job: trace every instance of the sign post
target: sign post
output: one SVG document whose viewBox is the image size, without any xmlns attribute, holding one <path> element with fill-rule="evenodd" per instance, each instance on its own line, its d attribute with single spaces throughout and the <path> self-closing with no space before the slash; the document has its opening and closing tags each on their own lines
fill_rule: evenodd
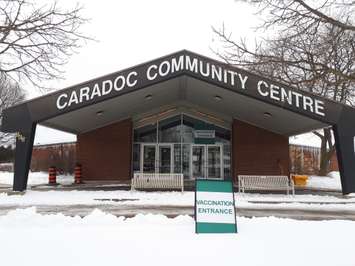
<svg viewBox="0 0 355 266">
<path fill-rule="evenodd" d="M 237 229 L 234 200 L 233 185 L 231 181 L 209 180 L 197 179 L 195 189 L 195 227 L 196 233 L 237 233 Z"/>
</svg>

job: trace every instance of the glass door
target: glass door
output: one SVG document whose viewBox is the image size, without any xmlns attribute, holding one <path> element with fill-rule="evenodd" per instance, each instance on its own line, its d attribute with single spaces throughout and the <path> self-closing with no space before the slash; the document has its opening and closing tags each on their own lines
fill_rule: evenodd
<svg viewBox="0 0 355 266">
<path fill-rule="evenodd" d="M 205 146 L 203 145 L 192 145 L 192 152 L 191 161 L 192 161 L 191 165 L 192 165 L 191 169 L 192 173 L 191 177 L 195 179 L 198 178 L 206 178 L 205 163 L 206 165 L 205 158 Z"/>
<path fill-rule="evenodd" d="M 219 145 L 207 145 L 207 178 L 210 179 L 222 179 L 223 175 L 222 174 L 222 147 Z"/>
<path fill-rule="evenodd" d="M 172 154 L 173 148 L 172 150 L 172 145 L 168 145 L 160 144 L 159 146 L 158 144 L 159 150 L 159 173 L 172 173 L 173 166 L 172 165 Z"/>
<path fill-rule="evenodd" d="M 171 144 L 142 144 L 141 157 L 141 169 L 143 173 L 173 173 L 173 149 Z"/>
<path fill-rule="evenodd" d="M 143 144 L 142 147 L 143 150 L 142 155 L 142 166 L 141 168 L 143 173 L 155 173 L 156 171 L 156 145 L 154 144 Z"/>
</svg>

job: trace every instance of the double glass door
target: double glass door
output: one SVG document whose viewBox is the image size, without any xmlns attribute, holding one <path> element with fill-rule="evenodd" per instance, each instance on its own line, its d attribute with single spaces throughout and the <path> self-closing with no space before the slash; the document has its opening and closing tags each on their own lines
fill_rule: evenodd
<svg viewBox="0 0 355 266">
<path fill-rule="evenodd" d="M 144 173 L 173 173 L 173 165 L 172 161 L 173 155 L 173 145 L 169 144 L 144 144 L 140 147 L 142 148 L 141 155 L 142 155 L 141 162 L 141 168 Z"/>
<path fill-rule="evenodd" d="M 192 144 L 187 147 L 190 147 L 190 153 L 186 154 L 188 158 L 187 162 L 188 166 L 187 176 L 193 179 L 199 178 L 214 179 L 223 179 L 223 152 L 222 145 L 210 144 L 206 145 L 198 144 Z M 174 145 L 167 143 L 159 143 L 157 144 L 145 143 L 141 145 L 141 163 L 140 168 L 143 173 L 174 173 Z"/>
<path fill-rule="evenodd" d="M 222 154 L 222 145 L 191 145 L 191 177 L 197 179 L 195 178 L 218 179 L 223 179 Z"/>
</svg>

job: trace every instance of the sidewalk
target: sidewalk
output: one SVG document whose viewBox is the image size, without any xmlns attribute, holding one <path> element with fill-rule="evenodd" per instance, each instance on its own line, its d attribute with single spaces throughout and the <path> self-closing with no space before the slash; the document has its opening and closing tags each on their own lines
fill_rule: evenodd
<svg viewBox="0 0 355 266">
<path fill-rule="evenodd" d="M 194 194 L 191 187 L 188 192 L 152 192 L 130 191 L 129 183 L 113 183 L 91 182 L 77 185 L 67 184 L 55 186 L 50 186 L 46 184 L 32 185 L 28 191 L 23 193 L 12 192 L 11 185 L 0 185 L 0 215 L 6 215 L 9 211 L 20 208 L 35 207 L 39 213 L 48 214 L 60 213 L 70 216 L 86 216 L 94 210 L 98 209 L 116 216 L 124 216 L 129 217 L 143 213 L 162 214 L 171 217 L 182 215 L 194 215 Z M 236 212 L 238 216 L 253 217 L 266 217 L 270 216 L 303 220 L 332 220 L 336 219 L 355 220 L 355 195 L 343 196 L 340 191 L 334 190 L 296 187 L 296 197 L 288 196 L 281 192 L 276 193 L 264 192 L 241 194 L 235 192 Z"/>
<path fill-rule="evenodd" d="M 85 217 L 97 208 L 104 212 L 117 216 L 131 217 L 140 214 L 162 214 L 172 218 L 181 215 L 188 215 L 193 216 L 194 212 L 193 206 L 156 205 L 130 205 L 129 203 L 126 205 L 55 205 L 40 205 L 32 206 L 30 207 L 35 207 L 38 213 L 45 214 L 54 214 L 61 213 L 67 216 L 78 216 Z M 275 206 L 270 207 L 268 203 L 266 207 L 258 206 L 257 208 L 249 207 L 236 207 L 236 212 L 237 216 L 250 217 L 271 217 L 289 218 L 299 220 L 351 220 L 355 221 L 355 210 L 340 210 L 325 209 L 321 210 L 293 208 L 291 205 L 289 208 L 278 208 Z M 16 205 L 0 206 L 0 215 L 5 215 L 11 210 L 28 208 L 30 206 Z"/>
</svg>

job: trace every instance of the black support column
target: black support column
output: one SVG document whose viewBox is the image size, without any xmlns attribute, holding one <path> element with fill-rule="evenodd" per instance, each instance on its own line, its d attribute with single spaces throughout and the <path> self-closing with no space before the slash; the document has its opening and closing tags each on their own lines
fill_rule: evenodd
<svg viewBox="0 0 355 266">
<path fill-rule="evenodd" d="M 342 190 L 343 194 L 347 194 L 355 192 L 355 148 L 354 144 L 355 130 L 355 125 L 354 116 L 352 112 L 346 112 L 345 109 L 342 113 L 341 118 L 336 125 L 333 126 L 337 156 L 342 186 Z"/>
<path fill-rule="evenodd" d="M 36 123 L 29 123 L 24 129 L 16 133 L 16 146 L 15 157 L 14 172 L 14 176 L 13 191 L 22 191 L 26 190 L 30 165 L 31 161 L 32 151 L 36 127 Z"/>
</svg>

